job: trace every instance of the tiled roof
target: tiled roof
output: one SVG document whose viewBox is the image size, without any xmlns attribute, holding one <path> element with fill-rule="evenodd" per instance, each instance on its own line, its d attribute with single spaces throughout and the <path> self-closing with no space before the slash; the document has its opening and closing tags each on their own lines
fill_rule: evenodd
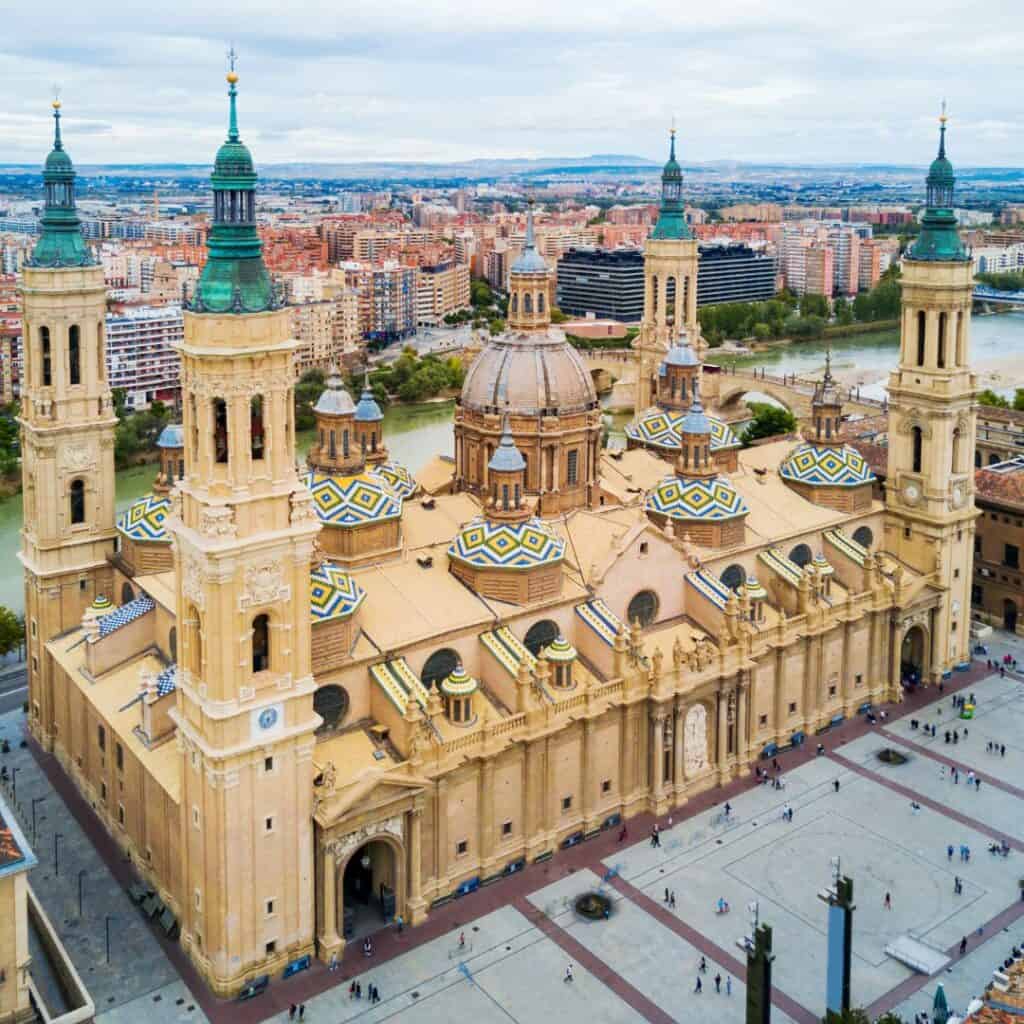
<svg viewBox="0 0 1024 1024">
<path fill-rule="evenodd" d="M 666 478 L 648 493 L 645 499 L 645 509 L 674 520 L 695 521 L 719 521 L 737 518 L 748 513 L 749 508 L 737 492 L 725 478 L 719 477 L 707 479 L 685 479 L 673 475 Z"/>
<path fill-rule="evenodd" d="M 779 467 L 779 474 L 784 480 L 815 486 L 854 487 L 873 482 L 874 475 L 859 451 L 849 446 L 837 447 L 819 446 L 806 443 L 797 447 Z"/>
<path fill-rule="evenodd" d="M 448 548 L 449 557 L 475 567 L 502 569 L 520 569 L 555 564 L 564 557 L 565 541 L 554 533 L 541 519 L 533 518 L 521 523 L 507 523 L 491 521 L 480 517 L 473 520 L 460 530 Z"/>
<path fill-rule="evenodd" d="M 1017 509 L 1024 509 L 1024 456 L 1016 456 L 1008 460 L 976 471 L 975 476 L 976 497 L 981 501 L 988 500 Z"/>
<path fill-rule="evenodd" d="M 525 660 L 532 674 L 536 667 L 536 659 L 520 640 L 515 636 L 507 626 L 503 626 L 498 629 L 481 634 L 480 639 L 483 645 L 508 672 L 513 676 L 517 675 L 520 663 Z"/>
<path fill-rule="evenodd" d="M 311 492 L 320 521 L 333 527 L 351 528 L 398 518 L 402 511 L 402 501 L 381 478 L 370 473 L 363 473 L 352 476 L 333 476 L 311 472 L 305 481 Z"/>
<path fill-rule="evenodd" d="M 405 467 L 395 462 L 385 462 L 368 469 L 369 474 L 383 480 L 393 493 L 404 499 L 411 497 L 415 492 L 418 486 L 416 481 Z"/>
<path fill-rule="evenodd" d="M 759 552 L 758 559 L 768 566 L 794 586 L 798 586 L 803 573 L 800 567 L 783 554 L 776 548 L 768 548 Z"/>
<path fill-rule="evenodd" d="M 428 696 L 426 689 L 410 668 L 404 658 L 400 658 L 377 664 L 370 668 L 370 675 L 401 714 L 405 714 L 409 699 L 414 698 L 422 707 L 426 707 Z"/>
<path fill-rule="evenodd" d="M 345 570 L 329 562 L 325 562 L 310 573 L 311 614 L 314 623 L 345 619 L 351 616 L 361 605 L 365 597 L 365 592 Z"/>
<path fill-rule="evenodd" d="M 550 662 L 569 662 L 577 659 L 577 651 L 560 633 L 555 640 L 542 651 L 544 655 Z"/>
<path fill-rule="evenodd" d="M 867 551 L 860 543 L 844 534 L 839 528 L 824 531 L 824 538 L 852 561 L 862 566 L 867 555 Z"/>
<path fill-rule="evenodd" d="M 156 605 L 152 598 L 144 594 L 139 597 L 121 606 L 114 611 L 99 618 L 98 622 L 100 637 L 105 637 L 142 616 L 155 609 Z"/>
<path fill-rule="evenodd" d="M 152 494 L 148 494 L 134 502 L 117 518 L 117 528 L 124 535 L 133 541 L 169 543 L 170 539 L 165 526 L 165 522 L 170 513 L 171 504 L 168 498 Z"/>
<path fill-rule="evenodd" d="M 458 697 L 472 695 L 478 688 L 478 682 L 466 672 L 462 665 L 458 665 L 456 669 L 440 683 L 440 690 L 447 696 Z"/>
<path fill-rule="evenodd" d="M 687 574 L 686 579 L 699 593 L 719 609 L 724 609 L 731 592 L 729 588 L 716 577 L 705 570 L 701 569 Z"/>
<path fill-rule="evenodd" d="M 602 599 L 596 598 L 583 604 L 576 606 L 575 613 L 606 645 L 613 646 L 617 634 L 626 630 L 623 622 L 616 616 L 611 611 Z"/>
<path fill-rule="evenodd" d="M 166 696 L 174 692 L 177 687 L 177 664 L 171 664 L 157 676 L 157 696 L 160 697 Z"/>
<path fill-rule="evenodd" d="M 625 429 L 627 436 L 633 440 L 644 445 L 666 450 L 674 451 L 680 449 L 680 432 L 687 412 L 675 412 L 655 406 L 648 409 L 628 424 Z M 715 417 L 707 416 L 711 430 L 711 452 L 741 447 L 739 439 L 731 427 Z"/>
</svg>

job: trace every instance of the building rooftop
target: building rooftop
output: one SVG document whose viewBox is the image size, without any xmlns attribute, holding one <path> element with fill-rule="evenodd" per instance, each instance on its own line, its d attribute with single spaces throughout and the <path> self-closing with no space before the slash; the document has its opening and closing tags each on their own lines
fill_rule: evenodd
<svg viewBox="0 0 1024 1024">
<path fill-rule="evenodd" d="M 976 497 L 982 501 L 991 501 L 1016 509 L 1024 510 L 1024 455 L 1017 455 L 1012 458 L 976 471 L 975 475 Z"/>
<path fill-rule="evenodd" d="M 30 869 L 35 866 L 38 862 L 10 808 L 0 795 L 0 878 Z"/>
</svg>

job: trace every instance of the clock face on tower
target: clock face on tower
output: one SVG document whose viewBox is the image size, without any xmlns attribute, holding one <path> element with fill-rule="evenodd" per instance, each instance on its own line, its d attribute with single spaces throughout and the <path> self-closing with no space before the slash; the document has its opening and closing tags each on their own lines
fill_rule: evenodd
<svg viewBox="0 0 1024 1024">
<path fill-rule="evenodd" d="M 903 488 L 903 497 L 906 503 L 912 505 L 916 504 L 920 498 L 921 494 L 919 486 L 914 481 L 908 481 Z"/>
<path fill-rule="evenodd" d="M 266 731 L 271 729 L 277 724 L 279 717 L 279 713 L 277 707 L 269 707 L 262 710 L 259 715 L 258 721 L 260 729 Z"/>
</svg>

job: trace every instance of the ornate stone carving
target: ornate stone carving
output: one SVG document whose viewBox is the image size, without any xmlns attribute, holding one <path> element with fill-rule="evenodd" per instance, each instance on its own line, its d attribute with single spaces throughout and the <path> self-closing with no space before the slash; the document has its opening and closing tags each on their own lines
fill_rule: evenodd
<svg viewBox="0 0 1024 1024">
<path fill-rule="evenodd" d="M 328 761 L 324 766 L 322 771 L 317 781 L 316 785 L 326 791 L 332 791 L 335 787 L 337 776 L 337 771 L 333 761 Z"/>
<path fill-rule="evenodd" d="M 312 496 L 309 491 L 304 488 L 292 493 L 290 499 L 291 506 L 290 521 L 292 525 L 310 522 L 316 522 L 318 517 L 314 506 Z"/>
<path fill-rule="evenodd" d="M 75 473 L 86 471 L 95 468 L 96 455 L 90 446 L 76 445 L 65 448 L 62 453 L 61 466 L 63 471 Z"/>
<path fill-rule="evenodd" d="M 281 565 L 275 561 L 248 568 L 245 573 L 245 592 L 241 600 L 242 607 L 272 603 L 279 600 L 287 601 L 290 597 L 290 587 L 284 583 Z"/>
<path fill-rule="evenodd" d="M 699 773 L 708 767 L 707 746 L 707 711 L 703 704 L 697 704 L 690 708 L 686 715 L 684 727 L 684 745 L 685 755 L 684 762 L 686 773 L 690 775 Z"/>
<path fill-rule="evenodd" d="M 677 636 L 674 641 L 672 649 L 672 659 L 674 668 L 678 671 L 681 667 L 684 659 L 683 647 L 680 638 Z"/>
<path fill-rule="evenodd" d="M 354 832 L 330 842 L 326 847 L 327 852 L 333 853 L 338 864 L 342 863 L 349 855 L 374 837 L 382 835 L 390 835 L 402 842 L 403 838 L 403 829 L 402 816 L 397 815 L 384 820 L 367 824 Z"/>
<path fill-rule="evenodd" d="M 203 536 L 216 540 L 223 539 L 234 539 L 237 532 L 233 508 L 224 506 L 209 506 L 201 509 L 199 519 L 199 533 Z"/>
<path fill-rule="evenodd" d="M 204 579 L 202 567 L 196 559 L 188 557 L 183 566 L 182 590 L 183 596 L 201 610 L 205 609 L 205 594 L 203 589 Z"/>
<path fill-rule="evenodd" d="M 734 724 L 736 716 L 736 691 L 731 691 L 728 696 L 727 705 L 727 723 L 731 725 Z"/>
</svg>

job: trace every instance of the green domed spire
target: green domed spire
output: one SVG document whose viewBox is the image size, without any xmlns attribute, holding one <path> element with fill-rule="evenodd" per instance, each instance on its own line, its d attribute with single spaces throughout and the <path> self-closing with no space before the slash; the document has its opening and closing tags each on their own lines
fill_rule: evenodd
<svg viewBox="0 0 1024 1024">
<path fill-rule="evenodd" d="M 229 86 L 229 125 L 227 138 L 218 151 L 211 179 L 214 201 L 213 225 L 207 240 L 208 258 L 201 274 L 191 306 L 193 312 L 236 313 L 260 312 L 276 308 L 271 280 L 262 259 L 262 245 L 256 228 L 255 205 L 256 174 L 250 152 L 239 138 L 236 103 L 238 76 L 234 69 L 234 56 L 232 51 L 230 72 L 226 75 Z"/>
<path fill-rule="evenodd" d="M 662 200 L 658 220 L 651 237 L 657 239 L 690 239 L 692 235 L 686 222 L 682 197 L 682 170 L 676 159 L 675 148 L 676 131 L 673 126 L 670 135 L 670 154 L 662 172 Z"/>
<path fill-rule="evenodd" d="M 45 193 L 44 211 L 41 220 L 41 236 L 33 251 L 29 265 L 39 267 L 94 266 L 95 260 L 82 235 L 76 207 L 74 183 L 76 175 L 71 159 L 63 147 L 60 128 L 60 101 L 55 99 L 53 105 L 55 127 L 53 148 L 45 162 L 43 170 Z"/>
<path fill-rule="evenodd" d="M 926 180 L 927 190 L 926 209 L 921 219 L 921 232 L 908 254 L 910 259 L 933 261 L 962 261 L 971 259 L 960 239 L 956 217 L 953 209 L 955 177 L 953 166 L 946 155 L 945 138 L 947 127 L 947 119 L 944 103 L 940 120 L 940 136 L 938 154 L 932 163 Z"/>
</svg>

